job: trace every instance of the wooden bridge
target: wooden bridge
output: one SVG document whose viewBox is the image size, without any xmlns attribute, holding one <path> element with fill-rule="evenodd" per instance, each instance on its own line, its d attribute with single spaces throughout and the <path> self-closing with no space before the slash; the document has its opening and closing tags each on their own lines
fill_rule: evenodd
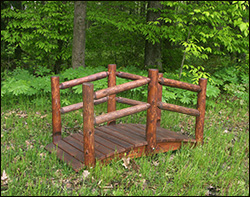
<svg viewBox="0 0 250 197">
<path fill-rule="evenodd" d="M 97 160 L 106 163 L 116 157 L 123 157 L 125 153 L 129 157 L 139 157 L 145 154 L 153 154 L 181 148 L 182 144 L 189 143 L 194 144 L 199 143 L 203 144 L 203 133 L 205 113 L 206 91 L 207 80 L 203 78 L 199 79 L 199 85 L 196 85 L 170 79 L 164 78 L 162 73 L 159 73 L 157 69 L 149 69 L 148 77 L 141 76 L 123 72 L 116 72 L 116 64 L 109 64 L 107 72 L 101 72 L 89 76 L 68 81 L 59 84 L 59 76 L 51 77 L 52 101 L 52 116 L 53 134 L 52 136 L 53 142 L 44 147 L 51 152 L 55 151 L 58 157 L 71 166 L 77 172 L 85 166 L 94 166 Z M 161 110 L 168 110 L 186 114 L 196 116 L 195 135 L 195 139 L 160 127 L 161 115 Z M 190 90 L 198 93 L 197 100 L 197 109 L 188 108 L 162 102 L 162 85 Z M 83 108 L 83 133 L 76 133 L 63 138 L 61 136 L 61 114 Z M 82 90 L 83 102 L 67 106 L 61 108 L 60 101 L 60 90 L 71 87 L 82 84 L 83 92 Z M 147 102 L 143 102 L 121 97 L 116 97 L 116 94 L 123 91 L 139 87 L 148 84 L 148 97 Z M 116 124 L 116 119 L 139 112 L 147 110 L 147 120 L 146 125 L 138 124 Z M 87 82 L 93 81 L 108 77 L 108 88 L 94 92 L 93 84 Z M 108 102 L 106 114 L 94 117 L 94 106 L 104 102 Z M 116 85 L 116 77 L 119 77 L 134 80 L 120 85 Z M 116 110 L 116 102 L 127 104 L 133 106 L 120 110 Z M 100 123 L 108 122 L 106 126 L 98 126 Z"/>
</svg>

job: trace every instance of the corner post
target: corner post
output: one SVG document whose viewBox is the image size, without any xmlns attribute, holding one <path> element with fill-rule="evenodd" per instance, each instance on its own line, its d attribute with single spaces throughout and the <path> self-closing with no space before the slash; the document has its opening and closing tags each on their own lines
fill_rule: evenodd
<svg viewBox="0 0 250 197">
<path fill-rule="evenodd" d="M 157 83 L 158 87 L 158 94 L 157 92 L 158 98 L 158 102 L 162 102 L 162 85 L 159 83 Z M 157 107 L 157 127 L 160 127 L 161 119 L 161 109 Z M 159 78 L 163 77 L 163 73 L 159 73 L 158 75 L 158 79 Z"/>
<path fill-rule="evenodd" d="M 52 76 L 51 79 L 51 85 L 52 103 L 52 121 L 53 133 L 52 137 L 53 139 L 53 143 L 56 144 L 61 140 L 61 116 L 60 107 L 61 109 L 60 102 L 60 94 L 59 81 L 59 77 L 57 76 Z"/>
<path fill-rule="evenodd" d="M 148 76 L 151 80 L 148 85 L 148 97 L 147 101 L 150 105 L 150 106 L 147 110 L 147 115 L 146 134 L 146 139 L 148 143 L 146 152 L 149 153 L 151 153 L 155 151 L 157 147 L 156 146 L 156 131 L 157 125 L 156 127 L 157 119 L 157 109 L 158 93 L 157 95 L 158 87 L 158 69 L 149 69 L 149 71 Z"/>
<path fill-rule="evenodd" d="M 83 131 L 84 151 L 84 162 L 86 166 L 94 166 L 95 164 L 95 158 L 94 139 L 94 95 L 93 84 L 89 83 L 83 83 L 82 85 L 83 105 Z"/>
<path fill-rule="evenodd" d="M 108 74 L 109 72 L 108 79 L 108 87 L 111 87 L 116 86 L 116 64 L 109 64 L 108 67 Z M 115 94 L 113 95 L 108 96 L 108 101 L 107 110 L 108 114 L 110 112 L 116 111 L 116 98 L 115 100 L 116 95 Z M 116 121 L 114 120 L 113 121 L 109 121 L 108 120 L 107 125 L 112 125 L 116 124 Z"/>
<path fill-rule="evenodd" d="M 201 91 L 198 93 L 197 104 L 197 109 L 200 113 L 200 115 L 196 117 L 195 134 L 196 143 L 198 144 L 199 143 L 203 144 L 203 137 L 204 125 L 205 113 L 206 99 L 206 95 L 207 79 L 203 78 L 200 78 L 199 81 L 199 86 L 201 87 Z"/>
</svg>

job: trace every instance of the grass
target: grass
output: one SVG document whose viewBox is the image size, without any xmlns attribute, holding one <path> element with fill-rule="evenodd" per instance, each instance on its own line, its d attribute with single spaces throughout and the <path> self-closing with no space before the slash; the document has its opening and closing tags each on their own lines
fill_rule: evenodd
<svg viewBox="0 0 250 197">
<path fill-rule="evenodd" d="M 52 126 L 52 119 L 51 110 L 49 105 L 41 107 L 27 103 L 8 105 L 1 105 L 1 177 L 5 171 L 7 179 L 1 182 L 1 195 L 5 196 L 24 195 L 63 195 L 67 196 L 74 195 L 163 195 L 173 196 L 180 195 L 194 195 L 245 196 L 249 195 L 249 110 L 247 106 L 240 106 L 221 100 L 214 109 L 206 109 L 206 114 L 204 134 L 205 145 L 191 149 L 185 146 L 180 150 L 155 155 L 151 157 L 143 157 L 130 160 L 129 168 L 124 168 L 122 159 L 113 160 L 109 165 L 101 166 L 97 161 L 97 166 L 88 170 L 84 169 L 77 173 L 64 163 L 57 159 L 55 155 L 47 152 L 44 147 L 51 142 Z M 162 115 L 162 127 L 193 136 L 195 121 L 194 117 L 172 112 L 164 111 Z M 63 136 L 82 130 L 82 111 L 80 110 L 62 115 Z M 117 122 L 138 123 L 146 124 L 145 111 L 134 115 L 118 119 Z M 95 107 L 97 115 L 106 111 L 106 104 L 102 104 Z M 122 108 L 126 106 L 119 103 L 118 108 Z M 85 176 L 86 171 L 91 174 Z"/>
</svg>

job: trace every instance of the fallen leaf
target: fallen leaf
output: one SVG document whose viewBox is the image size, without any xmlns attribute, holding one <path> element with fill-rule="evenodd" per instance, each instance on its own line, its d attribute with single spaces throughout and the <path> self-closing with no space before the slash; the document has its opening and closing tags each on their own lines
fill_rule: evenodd
<svg viewBox="0 0 250 197">
<path fill-rule="evenodd" d="M 127 170 L 129 168 L 130 158 L 129 157 L 127 158 L 123 157 L 122 159 L 124 163 L 122 164 Z"/>
<path fill-rule="evenodd" d="M 43 118 L 42 119 L 46 117 L 48 115 L 46 114 L 42 116 L 39 118 Z"/>
<path fill-rule="evenodd" d="M 157 161 L 153 161 L 153 165 L 156 166 L 160 165 L 159 164 L 159 162 Z"/>
<path fill-rule="evenodd" d="M 84 170 L 83 174 L 84 178 L 87 178 L 90 173 L 88 170 Z"/>
<path fill-rule="evenodd" d="M 6 185 L 8 182 L 8 177 L 4 169 L 3 172 L 3 173 L 1 177 L 1 181 L 3 181 L 3 185 Z"/>
</svg>

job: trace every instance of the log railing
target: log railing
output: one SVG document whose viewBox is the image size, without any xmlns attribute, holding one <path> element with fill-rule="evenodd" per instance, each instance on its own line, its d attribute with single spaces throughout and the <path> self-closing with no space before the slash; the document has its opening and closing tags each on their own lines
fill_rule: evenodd
<svg viewBox="0 0 250 197">
<path fill-rule="evenodd" d="M 85 165 L 95 165 L 94 134 L 94 125 L 106 122 L 109 125 L 116 124 L 116 119 L 136 113 L 147 110 L 146 136 L 148 153 L 152 152 L 157 148 L 156 139 L 156 130 L 159 125 L 160 127 L 161 115 L 161 110 L 168 110 L 186 114 L 196 116 L 195 137 L 197 142 L 203 142 L 203 134 L 205 113 L 206 89 L 207 79 L 199 79 L 199 85 L 191 84 L 170 79 L 163 78 L 163 74 L 159 73 L 157 69 L 149 69 L 148 77 L 122 72 L 116 72 L 116 64 L 109 64 L 107 72 L 101 72 L 88 76 L 64 82 L 59 85 L 59 77 L 51 77 L 52 107 L 53 142 L 55 144 L 61 140 L 61 114 L 76 110 L 83 108 L 83 118 L 84 126 L 83 130 L 84 140 L 84 157 Z M 185 89 L 188 90 L 198 92 L 197 109 L 193 109 L 162 102 L 162 85 Z M 61 108 L 60 101 L 60 89 L 63 89 L 75 86 L 81 84 L 82 84 L 82 90 L 83 102 L 67 106 Z M 128 90 L 139 87 L 148 84 L 148 95 L 147 102 L 138 101 L 131 99 L 120 97 L 116 97 L 116 94 Z M 87 82 L 89 82 L 101 79 L 107 77 L 108 77 L 108 88 L 94 92 L 93 84 Z M 108 101 L 107 112 L 108 113 L 94 117 L 94 105 L 95 105 Z M 116 85 L 116 77 L 119 77 L 134 80 L 120 85 Z M 133 106 L 120 110 L 116 110 L 116 102 L 127 104 Z"/>
<path fill-rule="evenodd" d="M 189 115 L 196 116 L 195 135 L 196 142 L 201 143 L 203 143 L 203 135 L 204 125 L 205 113 L 206 93 L 207 79 L 203 78 L 199 78 L 199 85 L 196 85 L 183 82 L 165 78 L 159 75 L 158 80 L 159 84 L 172 87 L 185 89 L 191 91 L 198 92 L 197 101 L 197 109 L 194 109 L 166 103 L 159 101 L 160 99 L 160 95 L 157 104 L 157 106 L 159 109 L 172 111 L 182 113 Z M 158 87 L 158 95 L 162 94 L 161 90 Z M 158 116 L 159 120 L 158 120 L 160 123 L 160 113 Z M 158 125 L 159 127 L 159 122 Z"/>
</svg>

